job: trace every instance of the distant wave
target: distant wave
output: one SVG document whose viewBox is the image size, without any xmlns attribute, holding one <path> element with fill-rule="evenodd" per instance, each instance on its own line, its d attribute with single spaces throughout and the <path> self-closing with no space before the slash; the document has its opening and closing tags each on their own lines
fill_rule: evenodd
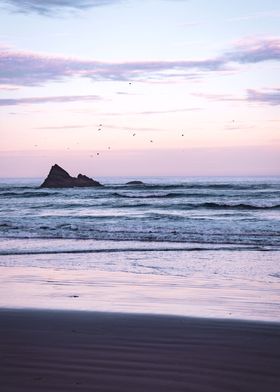
<svg viewBox="0 0 280 392">
<path fill-rule="evenodd" d="M 219 202 L 187 203 L 156 203 L 145 201 L 145 198 L 136 198 L 134 202 L 114 202 L 112 199 L 101 203 L 91 202 L 83 203 L 79 202 L 75 203 L 66 203 L 62 201 L 45 204 L 37 204 L 27 207 L 31 210 L 40 210 L 45 211 L 50 210 L 55 211 L 58 216 L 65 211 L 75 210 L 75 216 L 72 216 L 72 219 L 79 216 L 86 218 L 91 217 L 84 214 L 84 209 L 93 210 L 95 219 L 105 219 L 116 218 L 113 211 L 120 209 L 120 213 L 118 215 L 118 219 L 129 218 L 127 214 L 130 210 L 132 213 L 134 208 L 136 214 L 140 211 L 145 214 L 146 217 L 155 218 L 155 217 L 162 218 L 166 217 L 172 219 L 187 219 L 181 212 L 191 210 L 221 211 L 223 210 L 239 212 L 252 211 L 259 211 L 280 210 L 280 204 L 261 205 L 246 203 L 239 203 L 235 204 Z M 112 210 L 112 214 L 103 214 L 106 208 Z M 128 199 L 133 200 L 133 198 L 129 198 Z M 78 214 L 80 210 L 81 215 Z"/>
<path fill-rule="evenodd" d="M 211 247 L 219 245 L 222 246 L 243 246 L 254 247 L 255 249 L 268 250 L 266 247 L 272 247 L 276 250 L 280 250 L 279 245 L 279 240 L 280 232 L 272 230 L 260 233 L 258 231 L 247 233 L 236 232 L 226 233 L 218 231 L 207 232 L 201 231 L 194 232 L 190 229 L 182 232 L 174 227 L 167 230 L 163 229 L 166 225 L 164 222 L 162 227 L 155 231 L 147 229 L 134 228 L 129 226 L 120 230 L 110 230 L 110 226 L 91 227 L 90 225 L 85 226 L 80 223 L 72 226 L 61 225 L 33 227 L 18 227 L 17 230 L 4 230 L 0 238 L 21 239 L 62 239 L 81 240 L 88 239 L 97 241 L 104 240 L 109 240 L 118 242 L 129 241 L 139 241 L 143 243 L 158 242 L 177 243 L 181 243 L 183 247 L 189 246 L 186 244 L 196 244 L 195 247 L 199 244 Z M 2 248 L 2 253 L 8 251 Z M 163 222 L 160 216 L 157 218 Z M 11 251 L 17 252 L 17 248 Z"/>
<path fill-rule="evenodd" d="M 69 254 L 74 254 L 109 253 L 122 253 L 137 252 L 141 253 L 150 252 L 176 252 L 213 251 L 230 251 L 234 250 L 245 251 L 243 250 L 249 251 L 264 250 L 263 247 L 257 246 L 233 246 L 221 247 L 202 247 L 198 246 L 192 247 L 181 247 L 176 248 L 172 247 L 146 248 L 113 248 L 105 249 L 107 248 L 93 249 L 75 249 L 69 250 L 65 249 L 59 250 L 43 250 L 45 251 L 36 250 L 24 251 L 26 250 L 18 251 L 0 251 L 0 256 L 11 256 L 30 255 Z M 275 250 L 267 248 L 266 251 Z"/>
<path fill-rule="evenodd" d="M 133 193 L 129 194 L 125 193 L 121 193 L 115 192 L 116 193 L 108 194 L 108 196 L 112 196 L 117 198 L 140 199 L 163 199 L 190 198 L 194 197 L 201 198 L 218 197 L 216 193 L 202 192 L 204 193 L 198 192 L 187 193 L 185 192 L 180 192 L 158 193 L 154 193 L 146 194 L 142 192 L 143 193 Z M 262 192 L 262 197 L 267 197 L 271 196 L 275 197 L 275 192 L 267 191 L 269 192 Z M 250 193 L 251 198 L 253 195 L 259 196 L 259 194 L 254 194 Z M 230 198 L 231 196 L 232 195 L 228 195 L 225 197 Z M 232 197 L 236 197 L 236 193 Z M 280 197 L 280 193 L 279 191 L 279 195 Z"/>
<path fill-rule="evenodd" d="M 111 195 L 114 196 L 118 198 L 141 199 L 156 199 L 165 198 L 169 199 L 176 198 L 200 197 L 207 197 L 216 196 L 216 194 L 215 193 L 211 194 L 207 193 L 197 193 L 199 192 L 193 193 L 173 192 L 168 193 L 164 193 L 164 194 L 160 193 L 144 194 L 146 193 L 138 194 L 140 193 L 134 194 L 127 194 L 119 193 L 115 193 Z"/>
<path fill-rule="evenodd" d="M 278 278 L 280 279 L 280 273 L 271 273 L 273 274 L 269 274 L 269 276 L 273 277 Z"/>
<path fill-rule="evenodd" d="M 0 198 L 37 198 L 59 196 L 63 198 L 70 195 L 75 195 L 79 192 L 79 199 L 87 199 L 91 197 L 98 198 L 106 198 L 110 199 L 115 198 L 140 199 L 165 199 L 188 198 L 195 197 L 199 198 L 212 197 L 217 197 L 224 196 L 220 193 L 214 192 L 214 190 L 220 190 L 231 189 L 237 191 L 244 190 L 248 190 L 247 196 L 255 197 L 275 197 L 279 191 L 279 198 L 280 196 L 280 189 L 272 189 L 267 186 L 264 188 L 255 186 L 251 187 L 234 186 L 230 185 L 226 186 L 214 185 L 186 185 L 182 186 L 178 185 L 150 185 L 145 187 L 137 188 L 125 187 L 108 187 L 100 189 L 90 188 L 84 189 L 82 193 L 77 188 L 53 190 L 40 190 L 37 188 L 13 188 L 13 190 L 5 188 L 0 188 Z M 234 194 L 227 194 L 223 195 L 228 198 L 236 197 L 238 195 Z M 243 192 L 240 196 L 244 196 Z"/>
<path fill-rule="evenodd" d="M 206 189 L 221 190 L 256 190 L 271 189 L 275 188 L 280 191 L 279 184 L 270 184 L 264 183 L 250 184 L 252 183 L 245 184 L 235 183 L 237 184 L 222 183 L 216 184 L 218 183 L 199 183 L 169 184 L 149 184 L 147 183 L 140 187 L 131 185 L 127 186 L 123 185 L 113 186 L 105 186 L 112 189 L 125 190 L 145 190 L 150 189 L 148 190 L 155 189 L 159 190 L 182 189 L 203 189 L 208 190 Z"/>
<path fill-rule="evenodd" d="M 58 192 L 34 191 L 31 192 L 29 191 L 25 192 L 4 192 L 0 193 L 0 197 L 14 197 L 23 198 L 46 197 L 50 196 L 59 195 L 60 193 Z"/>
<path fill-rule="evenodd" d="M 262 205 L 264 206 L 259 205 L 247 204 L 243 203 L 237 204 L 219 203 L 211 202 L 207 202 L 205 203 L 201 203 L 185 205 L 188 206 L 198 208 L 220 209 L 245 209 L 249 210 L 254 209 L 252 210 L 261 209 L 259 210 L 266 209 L 279 209 L 280 205 L 278 204 L 269 206 L 267 205 Z"/>
<path fill-rule="evenodd" d="M 205 195 L 207 191 L 211 190 L 216 191 L 236 190 L 237 191 L 261 191 L 270 192 L 268 191 L 280 192 L 280 188 L 279 184 L 273 183 L 209 183 L 198 183 L 150 184 L 147 183 L 140 187 L 136 185 L 129 185 L 123 184 L 117 185 L 105 184 L 104 188 L 87 188 L 82 191 L 87 195 L 92 192 L 98 195 L 101 193 L 104 195 L 108 194 L 108 196 L 113 195 L 117 197 L 133 197 L 135 196 L 119 193 L 121 191 L 132 192 L 130 193 L 138 192 L 135 194 L 140 195 L 148 191 L 155 191 L 155 193 L 146 195 L 145 197 L 170 197 L 195 196 Z M 47 190 L 42 190 L 41 188 L 33 186 L 2 186 L 0 189 L 0 196 L 31 197 L 35 196 L 40 197 L 56 195 L 61 195 L 79 191 L 79 188 L 71 188 Z M 156 193 L 161 191 L 175 191 L 161 195 Z M 204 193 L 200 193 L 199 191 L 204 191 Z M 190 190 L 195 192 L 189 193 Z M 217 193 L 213 193 L 214 196 Z"/>
<path fill-rule="evenodd" d="M 128 194 L 117 193 L 113 193 L 112 196 L 114 196 L 118 198 L 122 198 L 137 199 L 141 198 L 142 199 L 146 199 L 153 198 L 151 199 L 161 198 L 165 198 L 170 197 L 168 196 L 172 194 L 155 194 L 157 193 L 151 194 L 132 194 L 128 195 Z M 175 195 L 172 197 L 179 197 L 182 195 L 178 193 L 174 194 L 171 195 Z"/>
<path fill-rule="evenodd" d="M 261 210 L 276 209 L 280 209 L 280 204 L 268 205 L 258 205 L 242 203 L 237 204 L 223 203 L 214 202 L 196 203 L 184 203 L 164 204 L 154 205 L 151 203 L 145 203 L 141 203 L 127 204 L 118 204 L 112 205 L 112 208 L 140 208 L 147 207 L 156 209 L 173 210 L 173 211 L 178 210 L 204 209 L 225 210 L 223 209 L 240 210 Z"/>
</svg>

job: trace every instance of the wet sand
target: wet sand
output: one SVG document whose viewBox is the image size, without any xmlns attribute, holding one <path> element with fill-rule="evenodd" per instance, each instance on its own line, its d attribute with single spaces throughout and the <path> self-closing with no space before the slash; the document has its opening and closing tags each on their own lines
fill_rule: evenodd
<svg viewBox="0 0 280 392">
<path fill-rule="evenodd" d="M 2 392 L 23 392 L 90 391 L 155 392 L 159 391 L 236 392 L 264 391 L 275 392 L 280 390 L 280 324 L 275 323 L 189 318 L 168 316 L 154 316 L 129 314 L 34 310 L 9 310 L 1 309 L 0 314 L 0 383 Z"/>
</svg>

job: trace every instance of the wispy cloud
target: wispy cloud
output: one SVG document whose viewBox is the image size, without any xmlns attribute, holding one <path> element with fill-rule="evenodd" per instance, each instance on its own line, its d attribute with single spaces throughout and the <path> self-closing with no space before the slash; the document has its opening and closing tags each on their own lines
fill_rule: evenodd
<svg viewBox="0 0 280 392">
<path fill-rule="evenodd" d="M 258 20 L 260 19 L 267 18 L 279 18 L 280 16 L 280 10 L 273 10 L 269 11 L 266 11 L 254 13 L 246 15 L 238 16 L 228 19 L 228 21 L 234 21 L 232 22 L 238 21 Z"/>
<path fill-rule="evenodd" d="M 239 98 L 229 94 L 222 94 L 204 93 L 192 93 L 192 95 L 197 97 L 204 98 L 211 101 L 239 101 L 244 100 L 243 98 Z"/>
<path fill-rule="evenodd" d="M 11 85 L 12 86 L 6 85 L 0 85 L 0 91 L 14 91 L 19 89 L 19 87 Z"/>
<path fill-rule="evenodd" d="M 133 62 L 111 63 L 97 61 L 67 58 L 60 56 L 50 56 L 29 52 L 9 50 L 2 50 L 0 53 L 0 85 L 9 84 L 31 86 L 41 85 L 47 82 L 61 80 L 68 77 L 86 77 L 93 80 L 122 81 L 134 80 L 155 77 L 162 78 L 166 77 L 165 72 L 169 72 L 169 77 L 171 71 L 175 73 L 179 71 L 184 72 L 186 78 L 190 70 L 195 70 L 200 72 L 221 70 L 224 65 L 224 61 L 218 58 L 198 60 L 166 61 L 143 61 Z"/>
<path fill-rule="evenodd" d="M 247 92 L 247 100 L 250 101 L 264 103 L 271 105 L 280 105 L 280 88 L 277 88 L 273 89 L 266 89 L 261 91 L 253 89 L 248 89 Z"/>
<path fill-rule="evenodd" d="M 279 61 L 280 59 L 280 37 L 270 37 L 266 38 L 248 38 L 241 40 L 237 42 L 233 50 L 226 53 L 225 58 L 229 61 L 233 61 L 241 64 L 244 63 L 255 63 L 272 60 Z"/>
<path fill-rule="evenodd" d="M 48 15 L 63 11 L 84 10 L 95 7 L 110 5 L 118 4 L 122 2 L 122 0 L 42 0 L 3 0 L 4 6 L 9 9 L 17 12 L 24 13 L 28 13 L 32 12 L 37 13 L 43 15 Z"/>
<path fill-rule="evenodd" d="M 160 131 L 164 131 L 164 129 L 160 128 L 146 127 L 128 126 L 121 126 L 110 124 L 104 124 L 103 127 L 103 129 L 112 129 L 124 131 L 129 131 L 133 132 L 137 131 L 142 132 Z"/>
<path fill-rule="evenodd" d="M 4 3 L 4 7 L 20 13 L 28 13 L 33 12 L 44 15 L 49 15 L 54 13 L 58 11 L 79 10 L 85 10 L 91 8 L 118 4 L 129 1 L 127 0 L 2 0 L 2 3 Z M 182 1 L 190 1 L 188 0 L 165 0 L 168 1 Z"/>
<path fill-rule="evenodd" d="M 136 114 L 148 115 L 163 114 L 178 113 L 182 112 L 197 111 L 198 111 L 202 109 L 198 107 L 195 107 L 191 108 L 181 108 L 177 109 L 159 110 L 154 110 L 144 111 L 133 113 Z"/>
<path fill-rule="evenodd" d="M 248 63 L 257 63 L 271 60 L 280 61 L 280 37 L 269 37 L 271 38 L 253 39 L 246 39 L 237 43 L 233 49 L 220 56 L 198 60 L 194 59 L 167 61 L 138 61 L 113 63 L 75 58 L 68 58 L 60 56 L 53 56 L 3 48 L 0 52 L 0 85 L 36 86 L 73 77 L 84 77 L 99 81 L 121 81 L 138 80 L 143 81 L 168 80 L 182 80 L 191 79 L 207 75 L 210 72 L 223 72 L 230 69 L 229 66 L 233 63 L 241 64 Z"/>
<path fill-rule="evenodd" d="M 262 89 L 264 90 L 247 89 L 245 96 L 241 97 L 237 97 L 232 95 L 226 94 L 221 94 L 199 93 L 193 93 L 194 96 L 204 98 L 211 101 L 216 101 L 220 102 L 225 101 L 236 101 L 245 102 L 243 101 L 252 102 L 257 102 L 272 105 L 280 105 L 280 88 L 276 88 L 272 89 Z"/>
<path fill-rule="evenodd" d="M 86 125 L 63 125 L 61 126 L 49 126 L 35 127 L 32 129 L 43 130 L 55 130 L 72 129 L 76 129 L 87 128 L 90 126 Z"/>
<path fill-rule="evenodd" d="M 44 126 L 32 128 L 34 129 L 41 130 L 39 129 L 48 130 L 56 130 L 73 129 L 77 129 L 92 128 L 93 130 L 97 130 L 99 131 L 101 129 L 102 131 L 103 132 L 109 129 L 124 131 L 131 131 L 133 134 L 135 131 L 140 132 L 144 132 L 159 131 L 161 132 L 166 130 L 161 128 L 146 127 L 124 126 L 109 124 L 106 124 L 108 123 L 102 125 L 102 129 L 100 128 L 100 124 L 87 124 L 89 125 L 81 124 L 54 126 Z"/>
<path fill-rule="evenodd" d="M 188 22 L 184 22 L 179 25 L 182 27 L 196 27 L 201 23 L 197 21 L 186 21 Z"/>
<path fill-rule="evenodd" d="M 184 108 L 172 109 L 154 110 L 150 110 L 144 111 L 146 110 L 141 111 L 127 112 L 109 112 L 103 113 L 103 115 L 110 116 L 128 116 L 133 115 L 131 116 L 144 115 L 150 115 L 167 114 L 194 111 L 198 111 L 203 109 L 198 107 L 194 107 L 192 108 Z"/>
<path fill-rule="evenodd" d="M 55 103 L 83 101 L 95 101 L 101 99 L 101 98 L 95 95 L 88 95 L 86 96 L 64 96 L 42 97 L 36 97 L 12 99 L 0 99 L 0 106 L 13 106 L 25 104 L 34 104 Z"/>
</svg>

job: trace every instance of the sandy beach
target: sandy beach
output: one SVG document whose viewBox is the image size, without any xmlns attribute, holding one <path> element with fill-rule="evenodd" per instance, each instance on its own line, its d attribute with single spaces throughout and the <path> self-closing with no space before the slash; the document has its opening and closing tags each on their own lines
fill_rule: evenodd
<svg viewBox="0 0 280 392">
<path fill-rule="evenodd" d="M 32 310 L 17 310 L 1 309 L 0 314 L 0 350 L 1 392 L 34 391 L 174 391 L 245 391 L 262 391 L 277 392 L 280 387 L 280 325 L 276 323 L 237 321 L 161 316 L 138 315 L 109 313 Z"/>
</svg>

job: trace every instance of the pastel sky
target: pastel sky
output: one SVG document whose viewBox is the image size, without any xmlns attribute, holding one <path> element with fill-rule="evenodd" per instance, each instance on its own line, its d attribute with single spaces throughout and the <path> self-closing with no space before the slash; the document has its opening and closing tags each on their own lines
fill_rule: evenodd
<svg viewBox="0 0 280 392">
<path fill-rule="evenodd" d="M 51 164 L 58 163 L 75 176 L 79 171 L 92 176 L 119 175 L 280 175 L 280 3 L 276 0 L 234 0 L 34 0 L 0 0 L 0 177 L 19 177 L 46 176 Z"/>
</svg>

